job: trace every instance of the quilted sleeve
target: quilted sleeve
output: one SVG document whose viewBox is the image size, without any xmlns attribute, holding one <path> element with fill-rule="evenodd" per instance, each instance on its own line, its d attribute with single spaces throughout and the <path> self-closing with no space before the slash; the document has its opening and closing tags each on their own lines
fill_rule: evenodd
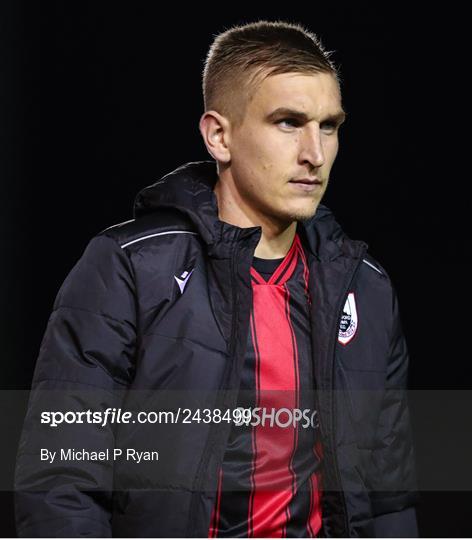
<svg viewBox="0 0 472 540">
<path fill-rule="evenodd" d="M 414 450 L 407 393 L 409 358 L 406 340 L 402 328 L 397 295 L 392 286 L 392 323 L 390 347 L 386 378 L 386 390 L 384 395 L 372 453 L 371 497 L 373 508 L 376 536 L 414 537 L 418 535 L 415 506 L 419 500 L 417 488 Z"/>
<path fill-rule="evenodd" d="M 17 532 L 20 537 L 98 537 L 111 536 L 111 507 L 113 484 L 113 466 L 111 460 L 73 460 L 61 459 L 61 451 L 76 450 L 99 451 L 112 450 L 114 446 L 114 433 L 112 427 L 89 423 L 63 423 L 55 427 L 41 422 L 43 412 L 101 410 L 119 406 L 133 376 L 136 339 L 136 300 L 133 269 L 127 255 L 113 238 L 99 234 L 90 241 L 83 254 L 64 281 L 58 293 L 42 341 L 35 369 L 27 412 L 18 450 L 15 477 L 15 512 Z M 56 453 L 54 461 L 43 459 L 45 450 Z"/>
</svg>

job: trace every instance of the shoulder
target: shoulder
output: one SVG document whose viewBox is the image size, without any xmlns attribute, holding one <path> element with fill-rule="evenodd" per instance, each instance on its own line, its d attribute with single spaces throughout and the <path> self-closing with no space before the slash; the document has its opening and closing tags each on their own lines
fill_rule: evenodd
<svg viewBox="0 0 472 540">
<path fill-rule="evenodd" d="M 366 267 L 371 269 L 375 273 L 372 275 L 376 275 L 378 279 L 389 279 L 387 272 L 384 267 L 380 264 L 378 260 L 372 256 L 368 251 L 363 256 L 361 261 L 363 265 L 366 265 Z"/>
<path fill-rule="evenodd" d="M 101 238 L 106 237 L 112 239 L 123 250 L 132 250 L 151 243 L 155 243 L 161 237 L 166 237 L 167 242 L 169 237 L 181 235 L 192 236 L 198 235 L 195 228 L 190 221 L 184 214 L 170 210 L 163 209 L 156 212 L 150 213 L 138 218 L 109 226 L 98 233 L 94 238 Z"/>
<path fill-rule="evenodd" d="M 374 307 L 377 313 L 383 312 L 391 325 L 398 315 L 398 301 L 395 283 L 391 275 L 381 263 L 374 257 L 370 253 L 366 252 L 362 258 L 361 265 L 358 276 L 358 285 L 365 295 L 369 300 L 369 304 Z"/>
</svg>

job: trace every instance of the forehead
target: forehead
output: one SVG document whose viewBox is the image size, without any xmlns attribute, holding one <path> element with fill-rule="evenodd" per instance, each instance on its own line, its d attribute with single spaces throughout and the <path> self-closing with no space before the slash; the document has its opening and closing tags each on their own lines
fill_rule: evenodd
<svg viewBox="0 0 472 540">
<path fill-rule="evenodd" d="M 334 76 L 328 73 L 307 74 L 293 73 L 285 73 L 267 76 L 257 87 L 250 104 L 255 112 L 266 113 L 273 109 L 281 107 L 293 108 L 309 114 L 320 115 L 338 111 L 341 107 L 341 96 L 338 84 Z"/>
</svg>

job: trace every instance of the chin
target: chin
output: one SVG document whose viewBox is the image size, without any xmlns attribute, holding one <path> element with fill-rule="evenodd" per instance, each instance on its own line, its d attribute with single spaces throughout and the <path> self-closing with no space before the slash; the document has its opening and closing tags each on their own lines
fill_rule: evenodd
<svg viewBox="0 0 472 540">
<path fill-rule="evenodd" d="M 312 218 L 315 214 L 319 203 L 318 202 L 312 206 L 308 208 L 296 208 L 288 210 L 289 211 L 285 210 L 284 217 L 290 221 L 301 221 L 306 220 Z"/>
</svg>

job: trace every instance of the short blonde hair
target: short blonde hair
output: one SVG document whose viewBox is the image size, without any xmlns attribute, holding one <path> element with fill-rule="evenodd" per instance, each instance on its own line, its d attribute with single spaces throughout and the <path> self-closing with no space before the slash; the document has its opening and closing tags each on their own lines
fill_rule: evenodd
<svg viewBox="0 0 472 540">
<path fill-rule="evenodd" d="M 325 51 L 319 38 L 298 24 L 281 21 L 268 21 L 263 20 L 239 26 L 234 26 L 216 36 L 207 54 L 203 72 L 203 94 L 205 111 L 214 110 L 226 117 L 236 125 L 242 124 L 246 108 L 258 86 L 266 77 L 277 74 L 295 72 L 307 74 L 331 73 L 340 87 L 341 79 L 337 68 L 330 59 L 332 51 Z"/>
</svg>

